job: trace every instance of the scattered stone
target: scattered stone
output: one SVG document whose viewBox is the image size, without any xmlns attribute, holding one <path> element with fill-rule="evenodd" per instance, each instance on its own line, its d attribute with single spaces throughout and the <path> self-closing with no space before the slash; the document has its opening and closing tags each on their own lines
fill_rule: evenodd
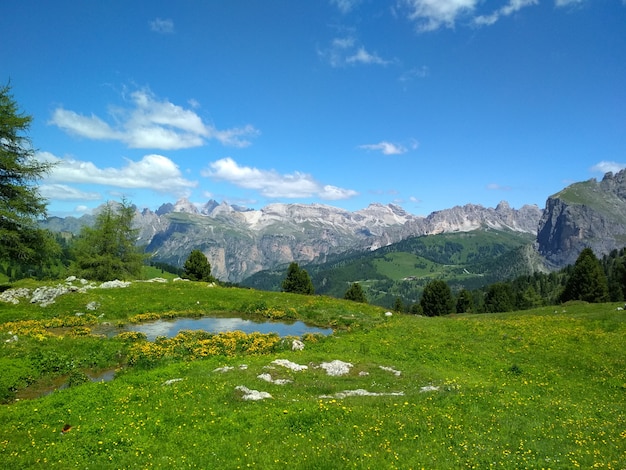
<svg viewBox="0 0 626 470">
<path fill-rule="evenodd" d="M 122 281 L 115 279 L 117 280 L 103 282 L 99 287 L 102 289 L 117 288 L 123 288 L 127 287 L 131 285 L 131 282 L 127 281 Z"/>
<path fill-rule="evenodd" d="M 87 303 L 86 308 L 87 310 L 94 311 L 98 309 L 101 305 L 99 302 L 94 301 Z"/>
<path fill-rule="evenodd" d="M 173 378 L 175 379 L 170 379 L 165 381 L 162 385 L 164 386 L 168 386 L 181 381 L 184 379 L 180 378 Z"/>
<path fill-rule="evenodd" d="M 301 365 L 297 364 L 285 359 L 277 359 L 272 362 L 272 364 L 274 364 L 282 366 L 290 369 L 296 371 L 300 371 L 308 369 L 308 366 L 304 365 Z"/>
<path fill-rule="evenodd" d="M 337 398 L 342 399 L 347 397 L 362 396 L 404 396 L 404 392 L 390 392 L 386 393 L 370 392 L 366 390 L 362 389 L 358 389 L 354 390 L 348 390 L 336 393 L 332 396 L 324 395 L 320 396 L 320 398 Z"/>
<path fill-rule="evenodd" d="M 420 393 L 429 392 L 439 391 L 441 387 L 430 385 L 427 386 L 424 386 L 420 388 Z"/>
<path fill-rule="evenodd" d="M 272 379 L 271 375 L 267 373 L 264 373 L 259 375 L 256 377 L 267 382 L 278 385 L 284 385 L 288 383 L 291 383 L 292 381 L 288 379 Z"/>
<path fill-rule="evenodd" d="M 174 277 L 173 282 L 184 281 L 189 281 L 189 279 L 185 279 L 178 277 L 176 278 L 175 279 Z"/>
<path fill-rule="evenodd" d="M 392 373 L 396 376 L 400 376 L 401 375 L 401 371 L 396 370 L 390 367 L 384 366 L 379 366 L 379 368 L 385 371 L 391 372 Z"/>
<path fill-rule="evenodd" d="M 76 317 L 80 317 L 85 315 L 85 313 L 83 312 L 77 312 L 74 314 Z"/>
<path fill-rule="evenodd" d="M 43 286 L 36 289 L 32 294 L 30 301 L 32 303 L 38 303 L 41 307 L 45 307 L 54 303 L 56 298 L 61 295 L 65 294 L 71 291 L 75 291 L 79 289 L 72 286 L 62 285 L 60 284 L 56 286 Z"/>
<path fill-rule="evenodd" d="M 305 344 L 301 341 L 297 339 L 294 339 L 292 343 L 292 345 L 291 349 L 294 351 L 299 351 L 304 350 L 305 346 Z"/>
<path fill-rule="evenodd" d="M 243 392 L 242 400 L 251 400 L 255 401 L 269 398 L 273 398 L 268 392 L 264 392 L 256 390 L 251 390 L 244 386 L 238 386 L 234 388 L 239 391 Z"/>
<path fill-rule="evenodd" d="M 384 315 L 385 317 L 389 317 L 393 316 L 393 313 L 391 311 L 387 311 L 387 313 L 386 311 Z"/>
<path fill-rule="evenodd" d="M 9 343 L 18 342 L 18 336 L 16 335 L 12 335 L 11 338 L 8 339 L 4 342 Z M 11 334 L 11 332 L 8 333 Z"/>
<path fill-rule="evenodd" d="M 13 288 L 5 291 L 0 295 L 0 301 L 10 303 L 15 305 L 19 304 L 19 298 L 26 298 L 30 297 L 30 289 L 26 288 Z"/>
<path fill-rule="evenodd" d="M 74 275 L 68 277 L 64 280 L 68 283 L 72 283 L 77 280 L 76 276 L 72 276 Z"/>
<path fill-rule="evenodd" d="M 246 364 L 241 364 L 239 367 L 240 370 L 246 370 L 248 369 L 248 365 Z"/>
<path fill-rule="evenodd" d="M 230 366 L 223 366 L 225 367 L 220 367 L 213 370 L 213 372 L 219 372 L 224 373 L 234 369 L 234 367 Z"/>
<path fill-rule="evenodd" d="M 347 374 L 350 372 L 350 368 L 354 366 L 350 363 L 347 363 L 339 360 L 335 360 L 329 363 L 323 363 L 319 366 L 326 371 L 327 375 L 332 376 L 339 376 Z"/>
<path fill-rule="evenodd" d="M 360 371 L 358 375 L 361 376 L 369 376 L 369 372 L 365 371 Z"/>
</svg>

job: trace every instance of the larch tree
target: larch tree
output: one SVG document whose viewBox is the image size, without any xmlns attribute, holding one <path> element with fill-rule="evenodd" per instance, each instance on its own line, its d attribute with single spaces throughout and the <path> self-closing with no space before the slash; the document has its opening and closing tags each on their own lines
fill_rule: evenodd
<svg viewBox="0 0 626 470">
<path fill-rule="evenodd" d="M 0 87 L 0 261 L 22 265 L 41 263 L 60 251 L 50 232 L 38 228 L 37 221 L 45 217 L 47 202 L 40 194 L 37 183 L 53 167 L 50 163 L 38 161 L 27 133 L 33 118 L 20 111 L 11 93 L 10 85 Z"/>
</svg>

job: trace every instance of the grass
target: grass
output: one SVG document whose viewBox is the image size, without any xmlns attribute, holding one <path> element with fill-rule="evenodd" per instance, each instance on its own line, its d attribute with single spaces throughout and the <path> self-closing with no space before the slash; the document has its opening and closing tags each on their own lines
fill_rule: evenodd
<svg viewBox="0 0 626 470">
<path fill-rule="evenodd" d="M 382 309 L 340 300 L 237 289 L 209 288 L 202 284 L 171 282 L 167 284 L 135 283 L 128 288 L 66 295 L 45 309 L 32 304 L 0 305 L 0 321 L 69 319 L 89 301 L 99 301 L 98 321 L 130 321 L 132 315 L 186 313 L 250 313 L 299 318 L 338 328 L 334 336 L 308 338 L 302 352 L 284 348 L 261 354 L 219 354 L 192 361 L 173 357 L 158 360 L 146 367 L 125 367 L 111 383 L 85 383 L 36 399 L 13 402 L 0 406 L 0 468 L 281 468 L 287 465 L 297 469 L 376 468 L 552 468 L 624 468 L 626 464 L 626 361 L 622 352 L 626 333 L 626 314 L 614 304 L 575 304 L 516 313 L 428 318 L 404 315 L 385 317 Z M 9 335 L 0 323 L 2 377 L 39 374 L 41 369 L 70 360 L 80 370 L 123 364 L 131 347 L 144 347 L 145 342 L 66 335 L 37 337 L 23 334 L 17 342 L 5 343 Z M 354 365 L 346 376 L 330 377 L 318 365 L 338 359 Z M 245 402 L 237 386 L 269 392 L 273 399 Z M 280 357 L 309 367 L 297 372 L 271 364 Z M 359 388 L 382 395 L 338 398 L 335 393 Z M 271 384 L 256 377 L 261 373 L 292 381 L 285 385 Z M 234 367 L 226 372 L 214 371 L 223 366 Z M 54 370 L 42 375 L 55 377 Z"/>
</svg>

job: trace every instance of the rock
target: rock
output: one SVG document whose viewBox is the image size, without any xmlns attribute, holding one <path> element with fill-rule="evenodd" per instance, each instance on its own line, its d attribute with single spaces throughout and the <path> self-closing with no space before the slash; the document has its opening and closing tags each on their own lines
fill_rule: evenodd
<svg viewBox="0 0 626 470">
<path fill-rule="evenodd" d="M 291 383 L 292 381 L 288 379 L 272 379 L 271 375 L 267 373 L 264 373 L 259 375 L 256 377 L 267 382 L 278 385 L 284 385 L 288 383 Z"/>
<path fill-rule="evenodd" d="M 102 289 L 119 288 L 123 288 L 127 287 L 131 285 L 131 282 L 127 281 L 122 281 L 115 279 L 117 280 L 103 282 L 99 287 Z"/>
<path fill-rule="evenodd" d="M 10 303 L 15 305 L 19 304 L 19 298 L 26 298 L 30 297 L 31 291 L 27 288 L 15 288 L 13 289 L 9 289 L 5 291 L 0 294 L 0 301 Z"/>
<path fill-rule="evenodd" d="M 294 351 L 299 351 L 304 350 L 305 346 L 305 345 L 302 341 L 295 339 L 294 339 L 292 343 L 292 345 L 291 349 Z"/>
<path fill-rule="evenodd" d="M 390 311 L 386 311 L 388 312 L 385 312 L 384 316 L 387 317 L 392 317 L 393 315 L 394 314 Z"/>
<path fill-rule="evenodd" d="M 439 391 L 441 387 L 430 385 L 427 386 L 424 386 L 420 388 L 420 393 L 429 392 Z"/>
<path fill-rule="evenodd" d="M 101 305 L 99 302 L 94 301 L 87 303 L 86 308 L 87 310 L 94 311 L 98 309 Z"/>
<path fill-rule="evenodd" d="M 162 383 L 163 386 L 168 386 L 181 381 L 184 380 L 181 378 L 176 378 L 172 379 L 169 379 Z"/>
<path fill-rule="evenodd" d="M 343 375 L 348 374 L 353 366 L 351 363 L 344 362 L 339 360 L 334 360 L 329 363 L 323 363 L 319 366 L 326 371 L 327 375 L 332 376 L 339 376 Z"/>
<path fill-rule="evenodd" d="M 404 392 L 381 392 L 383 393 L 375 392 L 370 392 L 366 390 L 362 389 L 358 389 L 354 390 L 347 390 L 340 392 L 333 394 L 335 395 L 329 396 L 324 395 L 319 398 L 337 398 L 342 399 L 347 397 L 362 396 L 404 396 Z"/>
<path fill-rule="evenodd" d="M 234 369 L 234 367 L 230 366 L 222 366 L 224 367 L 220 367 L 213 370 L 213 372 L 219 372 L 224 373 Z"/>
<path fill-rule="evenodd" d="M 265 399 L 273 397 L 268 392 L 264 392 L 256 390 L 251 390 L 244 386 L 238 386 L 234 389 L 243 392 L 242 400 L 251 400 L 255 401 Z"/>
<path fill-rule="evenodd" d="M 379 368 L 385 371 L 391 372 L 392 373 L 396 376 L 400 376 L 401 375 L 401 371 L 396 370 L 390 367 L 384 366 L 379 366 Z"/>
<path fill-rule="evenodd" d="M 277 359 L 272 362 L 272 364 L 280 365 L 281 366 L 296 371 L 300 371 L 308 369 L 308 366 L 304 365 L 301 365 L 297 364 L 285 359 Z"/>
</svg>

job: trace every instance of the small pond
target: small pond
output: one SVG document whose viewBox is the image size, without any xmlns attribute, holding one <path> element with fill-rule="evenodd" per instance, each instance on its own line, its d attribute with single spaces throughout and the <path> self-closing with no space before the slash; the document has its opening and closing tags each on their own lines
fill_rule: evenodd
<svg viewBox="0 0 626 470">
<path fill-rule="evenodd" d="M 167 320 L 160 320 L 126 325 L 121 328 L 111 327 L 110 331 L 104 332 L 110 334 L 116 334 L 122 331 L 136 331 L 146 334 L 148 340 L 153 342 L 158 335 L 171 338 L 177 335 L 181 330 L 200 330 L 215 333 L 240 330 L 245 333 L 275 333 L 282 337 L 287 336 L 295 336 L 299 337 L 307 333 L 329 335 L 334 331 L 330 328 L 322 328 L 310 326 L 301 321 L 287 322 L 264 320 L 257 321 L 239 318 L 213 317 L 203 317 L 199 318 L 182 318 Z"/>
</svg>

